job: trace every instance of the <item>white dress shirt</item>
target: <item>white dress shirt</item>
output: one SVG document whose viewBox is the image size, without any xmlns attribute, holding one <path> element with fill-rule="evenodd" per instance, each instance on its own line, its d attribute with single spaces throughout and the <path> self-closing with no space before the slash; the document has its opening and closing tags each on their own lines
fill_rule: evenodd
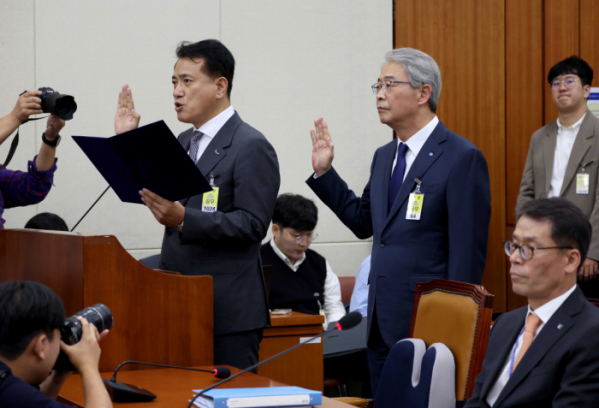
<svg viewBox="0 0 599 408">
<path fill-rule="evenodd" d="M 557 310 L 574 291 L 577 285 L 575 285 L 563 294 L 555 298 L 533 311 L 529 305 L 527 313 L 523 322 L 523 328 L 525 325 L 529 314 L 533 314 L 540 318 L 541 322 L 535 333 L 533 340 L 530 347 L 534 347 L 534 340 L 547 322 Z M 523 336 L 519 335 L 507 358 L 504 368 L 487 396 L 487 402 L 489 406 L 493 406 L 510 377 L 510 368 L 512 355 L 517 356 L 522 347 L 523 341 L 522 342 Z"/>
<path fill-rule="evenodd" d="M 361 264 L 355 276 L 355 284 L 351 299 L 349 312 L 357 311 L 360 312 L 363 316 L 367 316 L 369 287 L 368 282 L 371 266 L 371 255 L 369 255 Z"/>
<path fill-rule="evenodd" d="M 408 148 L 405 155 L 406 165 L 404 173 L 404 180 L 417 156 L 419 152 L 439 122 L 438 116 L 434 116 L 434 118 L 424 127 L 408 139 L 405 143 Z M 404 143 L 397 137 L 397 147 L 395 157 L 391 171 L 392 175 L 397 162 L 398 151 L 400 143 Z"/>
<path fill-rule="evenodd" d="M 341 300 L 341 290 L 339 280 L 335 273 L 332 270 L 328 262 L 325 259 L 326 265 L 326 275 L 324 287 L 324 308 L 326 323 L 337 322 L 345 315 L 345 309 Z M 305 252 L 300 260 L 299 258 L 293 265 L 288 257 L 277 247 L 273 239 L 271 239 L 270 244 L 276 254 L 289 268 L 295 272 L 297 272 L 300 266 L 306 258 Z"/>
<path fill-rule="evenodd" d="M 559 197 L 564 179 L 567 166 L 572 149 L 583 120 L 586 114 L 585 114 L 573 125 L 566 128 L 560 122 L 558 117 L 557 124 L 558 128 L 556 144 L 554 155 L 553 168 L 549 193 L 548 194 L 548 198 L 555 197 Z"/>
<path fill-rule="evenodd" d="M 198 161 L 206 149 L 208 145 L 228 120 L 233 116 L 235 112 L 233 107 L 231 104 L 229 107 L 210 120 L 204 124 L 197 130 L 194 126 L 194 131 L 199 131 L 203 133 L 203 135 L 200 140 L 198 148 L 198 152 L 196 158 L 191 158 L 196 162 Z M 188 154 L 190 153 L 188 150 Z"/>
</svg>

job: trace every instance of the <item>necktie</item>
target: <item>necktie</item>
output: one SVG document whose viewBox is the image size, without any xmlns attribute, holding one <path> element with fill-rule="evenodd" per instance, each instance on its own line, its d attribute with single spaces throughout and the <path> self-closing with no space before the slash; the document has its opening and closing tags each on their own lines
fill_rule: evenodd
<svg viewBox="0 0 599 408">
<path fill-rule="evenodd" d="M 201 138 L 203 135 L 203 133 L 197 130 L 195 130 L 191 139 L 190 146 L 189 155 L 193 162 L 195 163 L 197 158 L 197 155 L 199 147 L 199 142 Z"/>
<path fill-rule="evenodd" d="M 527 320 L 523 336 L 523 343 L 519 353 L 513 365 L 512 372 L 513 372 L 526 352 L 530 346 L 534 338 L 534 336 L 539 326 L 542 322 L 540 318 L 532 314 L 528 314 Z"/>
<path fill-rule="evenodd" d="M 400 143 L 399 145 L 396 165 L 393 171 L 389 187 L 389 194 L 388 198 L 389 202 L 388 209 L 390 211 L 396 198 L 403 183 L 404 174 L 406 166 L 405 156 L 407 152 L 408 148 L 406 144 Z"/>
</svg>

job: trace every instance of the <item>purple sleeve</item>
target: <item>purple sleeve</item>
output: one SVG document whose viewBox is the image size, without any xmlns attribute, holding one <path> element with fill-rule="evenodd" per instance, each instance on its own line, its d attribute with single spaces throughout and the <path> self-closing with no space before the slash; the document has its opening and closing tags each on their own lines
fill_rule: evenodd
<svg viewBox="0 0 599 408">
<path fill-rule="evenodd" d="M 43 171 L 38 171 L 35 164 L 36 156 L 33 160 L 28 162 L 28 172 L 5 170 L 0 171 L 0 191 L 4 199 L 4 208 L 9 208 L 39 203 L 44 199 L 50 190 L 53 180 L 53 175 L 56 169 L 56 158 L 53 165 L 49 170 Z"/>
</svg>

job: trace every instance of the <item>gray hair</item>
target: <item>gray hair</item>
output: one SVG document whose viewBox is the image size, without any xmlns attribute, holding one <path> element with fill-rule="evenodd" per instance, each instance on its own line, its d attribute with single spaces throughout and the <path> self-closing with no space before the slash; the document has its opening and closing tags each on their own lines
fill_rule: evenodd
<svg viewBox="0 0 599 408">
<path fill-rule="evenodd" d="M 430 110 L 435 113 L 437 109 L 442 85 L 440 69 L 434 59 L 424 52 L 411 48 L 398 48 L 388 52 L 385 56 L 386 62 L 396 62 L 404 69 L 408 77 L 412 87 L 416 88 L 426 84 L 430 85 L 432 89 L 431 96 L 428 102 Z"/>
</svg>

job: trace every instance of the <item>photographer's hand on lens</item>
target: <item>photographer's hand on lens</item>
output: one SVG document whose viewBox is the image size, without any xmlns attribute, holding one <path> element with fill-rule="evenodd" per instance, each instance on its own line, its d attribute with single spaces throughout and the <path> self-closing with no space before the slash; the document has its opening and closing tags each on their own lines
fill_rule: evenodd
<svg viewBox="0 0 599 408">
<path fill-rule="evenodd" d="M 25 122 L 31 115 L 39 114 L 43 113 L 41 106 L 41 100 L 38 96 L 43 92 L 36 90 L 34 91 L 27 91 L 21 95 L 18 99 L 14 109 L 11 113 L 17 120 L 21 123 Z"/>
<path fill-rule="evenodd" d="M 79 320 L 82 326 L 82 336 L 80 341 L 74 345 L 70 346 L 61 341 L 61 350 L 65 352 L 73 365 L 83 376 L 86 371 L 91 370 L 97 372 L 98 370 L 99 362 L 101 351 L 99 345 L 99 341 L 107 334 L 107 330 L 104 331 L 101 336 L 95 326 L 91 324 L 84 318 L 78 317 Z"/>
<path fill-rule="evenodd" d="M 131 90 L 127 84 L 125 84 L 120 92 L 115 117 L 115 133 L 120 134 L 134 129 L 139 126 L 140 116 L 135 110 Z"/>
</svg>

